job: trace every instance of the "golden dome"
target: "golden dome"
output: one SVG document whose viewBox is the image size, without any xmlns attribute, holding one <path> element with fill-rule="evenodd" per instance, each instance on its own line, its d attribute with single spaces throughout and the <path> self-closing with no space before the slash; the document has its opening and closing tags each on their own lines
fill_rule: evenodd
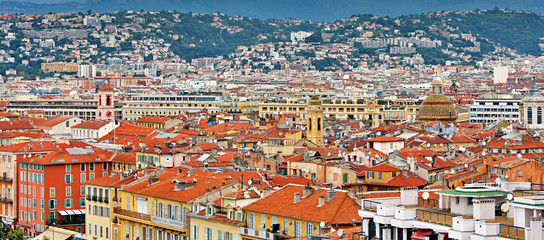
<svg viewBox="0 0 544 240">
<path fill-rule="evenodd" d="M 457 114 L 455 109 L 455 105 L 453 103 L 450 98 L 442 94 L 432 94 L 427 97 L 422 104 L 420 108 L 419 113 L 418 119 L 425 121 L 425 120 L 432 121 L 438 120 L 447 121 L 453 121 L 457 118 Z"/>
</svg>

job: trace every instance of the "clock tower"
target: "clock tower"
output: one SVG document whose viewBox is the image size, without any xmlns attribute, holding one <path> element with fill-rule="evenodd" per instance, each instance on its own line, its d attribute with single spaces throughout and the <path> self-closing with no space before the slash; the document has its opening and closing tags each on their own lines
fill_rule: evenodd
<svg viewBox="0 0 544 240">
<path fill-rule="evenodd" d="M 115 119 L 114 112 L 114 90 L 107 82 L 103 82 L 105 83 L 98 89 L 98 103 L 97 114 L 96 119 L 102 120 L 106 120 L 108 119 L 112 120 Z"/>
</svg>

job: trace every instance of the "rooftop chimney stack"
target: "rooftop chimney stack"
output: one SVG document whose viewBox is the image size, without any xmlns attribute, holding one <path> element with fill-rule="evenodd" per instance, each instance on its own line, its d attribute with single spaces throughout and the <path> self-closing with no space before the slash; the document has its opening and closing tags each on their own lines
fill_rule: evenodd
<svg viewBox="0 0 544 240">
<path fill-rule="evenodd" d="M 330 201 L 336 197 L 336 192 L 332 189 L 330 190 L 328 190 L 327 193 L 327 201 Z"/>
<path fill-rule="evenodd" d="M 325 196 L 319 196 L 319 200 L 318 207 L 320 207 L 324 205 L 325 203 Z"/>
<path fill-rule="evenodd" d="M 294 193 L 294 203 L 298 203 L 301 199 L 300 193 L 296 192 L 298 193 Z"/>
</svg>

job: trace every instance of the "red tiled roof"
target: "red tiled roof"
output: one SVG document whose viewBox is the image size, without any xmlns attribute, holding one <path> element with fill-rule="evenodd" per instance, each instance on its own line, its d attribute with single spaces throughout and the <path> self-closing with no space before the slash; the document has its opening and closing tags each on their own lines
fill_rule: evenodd
<svg viewBox="0 0 544 240">
<path fill-rule="evenodd" d="M 76 128 L 93 129 L 99 129 L 104 126 L 112 122 L 112 120 L 89 120 L 73 126 L 72 128 Z"/>
<path fill-rule="evenodd" d="M 326 200 L 323 206 L 318 207 L 319 201 L 319 196 L 327 196 L 327 189 L 313 189 L 313 193 L 306 197 L 302 197 L 302 194 L 304 186 L 298 185 L 293 185 L 289 184 L 266 197 L 256 201 L 243 208 L 247 211 L 253 211 L 295 218 L 302 219 L 314 222 L 326 222 L 332 224 L 353 224 L 353 219 L 358 223 L 362 218 L 357 214 L 360 207 L 353 198 L 349 198 L 346 191 L 335 191 L 336 197 L 330 200 Z M 298 203 L 293 203 L 294 193 L 300 193 L 301 199 Z"/>
<path fill-rule="evenodd" d="M 61 123 L 72 118 L 72 116 L 60 115 L 47 120 L 38 125 L 40 127 L 44 127 L 48 128 L 51 127 L 56 126 L 56 125 Z"/>
<path fill-rule="evenodd" d="M 404 138 L 392 137 L 387 136 L 385 137 L 379 137 L 366 140 L 369 142 L 391 142 L 402 141 L 406 140 Z"/>
</svg>

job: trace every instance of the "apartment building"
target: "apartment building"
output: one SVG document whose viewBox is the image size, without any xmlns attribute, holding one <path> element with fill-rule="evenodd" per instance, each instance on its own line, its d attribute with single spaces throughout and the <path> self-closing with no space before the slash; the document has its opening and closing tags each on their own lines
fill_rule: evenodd
<svg viewBox="0 0 544 240">
<path fill-rule="evenodd" d="M 469 110 L 470 114 L 470 123 L 475 123 L 490 124 L 496 122 L 500 120 L 504 120 L 508 121 L 512 123 L 517 122 L 521 120 L 522 104 L 521 105 L 522 99 L 520 98 L 481 98 L 474 100 L 474 104 L 470 106 Z"/>
<path fill-rule="evenodd" d="M 18 160 L 18 169 L 19 175 L 17 181 L 20 204 L 18 204 L 18 227 L 22 228 L 27 236 L 34 236 L 44 231 L 46 226 L 54 223 L 60 227 L 79 232 L 85 232 L 85 182 L 101 176 L 107 175 L 112 167 L 112 161 L 115 157 L 115 153 L 96 148 L 83 148 L 73 147 L 52 152 L 42 156 L 41 155 L 25 158 Z"/>
<path fill-rule="evenodd" d="M 326 118 L 333 118 L 341 120 L 354 119 L 369 123 L 375 128 L 386 121 L 390 123 L 396 123 L 407 120 L 412 121 L 416 119 L 418 107 L 414 101 L 399 101 L 392 105 L 400 105 L 394 107 L 388 102 L 381 103 L 377 100 L 349 99 L 327 99 L 322 101 L 322 105 L 323 113 Z M 294 114 L 306 120 L 310 102 L 306 99 L 283 99 L 277 102 L 264 102 L 259 105 L 259 116 L 263 118 L 281 114 Z"/>
<path fill-rule="evenodd" d="M 71 116 L 80 118 L 86 121 L 88 120 L 101 119 L 105 118 L 106 116 L 102 117 L 101 114 L 105 109 L 112 113 L 107 118 L 112 118 L 121 119 L 122 115 L 122 107 L 123 103 L 115 100 L 113 97 L 109 97 L 113 102 L 100 101 L 104 94 L 111 95 L 111 91 L 102 92 L 100 89 L 97 97 L 92 99 L 83 99 L 72 96 L 67 96 L 63 98 L 56 98 L 52 99 L 46 98 L 41 98 L 37 96 L 31 95 L 20 96 L 13 99 L 8 102 L 7 107 L 8 111 L 16 112 L 23 116 L 29 111 L 35 111 L 37 110 L 42 111 L 44 118 L 52 118 L 61 115 Z"/>
<path fill-rule="evenodd" d="M 198 112 L 205 109 L 210 113 L 215 113 L 219 112 L 218 104 L 220 101 L 220 97 L 213 95 L 185 95 L 163 94 L 159 94 L 157 95 L 146 95 L 134 96 L 130 99 L 126 101 L 122 112 L 124 120 L 137 120 L 145 116 L 173 116 L 178 115 L 184 112 Z"/>
<path fill-rule="evenodd" d="M 526 182 L 501 182 L 493 184 L 474 184 L 449 190 L 418 190 L 414 188 L 402 188 L 400 191 L 373 197 L 374 193 L 370 192 L 363 194 L 362 207 L 358 214 L 362 217 L 362 236 L 370 239 L 374 238 L 398 240 L 411 239 L 453 239 L 457 240 L 476 239 L 544 239 L 542 234 L 543 228 L 541 215 L 543 210 L 539 202 L 542 198 L 539 186 Z"/>
</svg>

